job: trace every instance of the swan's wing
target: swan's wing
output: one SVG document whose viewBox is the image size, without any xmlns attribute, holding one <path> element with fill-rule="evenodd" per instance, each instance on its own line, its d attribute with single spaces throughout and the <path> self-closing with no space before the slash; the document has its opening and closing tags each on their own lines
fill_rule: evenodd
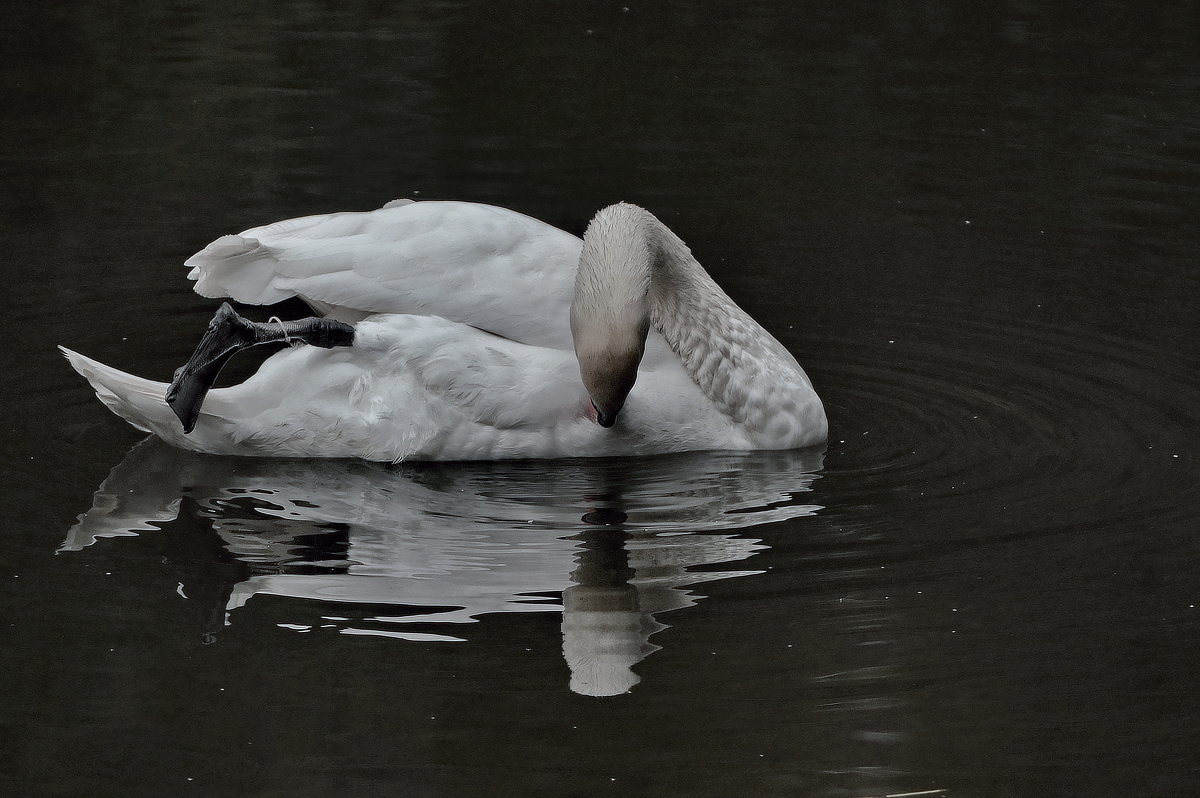
<svg viewBox="0 0 1200 798">
<path fill-rule="evenodd" d="M 404 315 L 380 315 L 358 325 L 355 346 L 368 354 L 378 384 L 399 373 L 418 387 L 424 398 L 458 414 L 471 424 L 498 430 L 523 430 L 539 433 L 562 422 L 582 417 L 587 401 L 572 351 L 527 345 L 438 318 Z"/>
<path fill-rule="evenodd" d="M 329 349 L 300 345 L 272 355 L 245 383 L 209 392 L 201 418 L 185 445 L 217 453 L 353 457 L 382 461 L 402 459 L 489 459 L 552 456 L 562 427 L 596 427 L 583 417 L 587 401 L 571 352 L 553 348 L 528 346 L 437 317 L 379 313 L 357 324 L 354 346 Z"/>
<path fill-rule="evenodd" d="M 319 311 L 352 321 L 372 313 L 399 313 L 440 316 L 527 344 L 571 348 L 568 316 L 581 244 L 579 238 L 514 211 L 474 203 L 396 201 L 372 212 L 349 212 L 290 219 L 217 239 L 187 261 L 196 291 L 205 297 L 228 297 L 247 304 L 268 304 L 299 296 Z"/>
</svg>

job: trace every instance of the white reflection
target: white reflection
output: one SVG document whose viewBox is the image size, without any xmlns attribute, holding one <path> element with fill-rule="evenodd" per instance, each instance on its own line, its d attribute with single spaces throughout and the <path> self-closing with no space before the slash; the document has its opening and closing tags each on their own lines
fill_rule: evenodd
<svg viewBox="0 0 1200 798">
<path fill-rule="evenodd" d="M 820 508 L 801 502 L 822 462 L 820 453 L 691 454 L 659 458 L 387 466 L 355 461 L 265 460 L 208 457 L 179 451 L 151 440 L 136 446 L 95 492 L 93 507 L 72 528 L 60 549 L 77 552 L 101 539 L 142 534 L 176 519 L 188 498 L 250 575 L 228 588 L 226 624 L 257 595 L 269 594 L 322 602 L 321 618 L 300 617 L 283 626 L 300 631 L 333 624 L 342 632 L 421 640 L 463 640 L 438 625 L 467 623 L 496 612 L 562 612 L 563 651 L 575 693 L 598 696 L 625 693 L 640 680 L 631 668 L 656 649 L 648 637 L 665 627 L 655 616 L 696 603 L 690 585 L 759 572 L 713 565 L 739 563 L 765 547 L 740 533 L 749 527 L 810 514 Z M 370 605 L 376 613 L 341 618 L 352 605 Z M 296 613 L 313 613 L 312 605 L 296 604 Z"/>
</svg>

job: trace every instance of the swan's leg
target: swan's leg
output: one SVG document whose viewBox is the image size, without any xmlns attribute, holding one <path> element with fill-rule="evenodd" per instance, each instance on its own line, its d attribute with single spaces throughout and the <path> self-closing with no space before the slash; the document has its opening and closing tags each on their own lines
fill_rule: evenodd
<svg viewBox="0 0 1200 798">
<path fill-rule="evenodd" d="M 301 342 L 324 348 L 352 345 L 354 338 L 354 328 L 348 324 L 324 318 L 308 318 L 294 321 L 258 323 L 247 320 L 236 313 L 228 303 L 223 303 L 214 316 L 191 358 L 176 371 L 165 397 L 167 403 L 179 418 L 186 434 L 194 429 L 204 398 L 213 385 L 221 369 L 232 356 L 243 349 L 262 344 L 282 341 Z"/>
</svg>

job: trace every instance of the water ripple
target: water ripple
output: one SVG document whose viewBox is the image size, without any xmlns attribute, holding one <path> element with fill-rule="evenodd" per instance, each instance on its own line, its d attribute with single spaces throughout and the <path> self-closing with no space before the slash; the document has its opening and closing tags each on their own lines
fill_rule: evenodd
<svg viewBox="0 0 1200 798">
<path fill-rule="evenodd" d="M 1191 456 L 1184 447 L 1186 430 L 1200 424 L 1200 409 L 1185 399 L 1200 392 L 1195 370 L 1182 358 L 1172 361 L 1154 347 L 1090 328 L 1061 324 L 1049 314 L 1015 314 L 1003 310 L 941 306 L 936 340 L 922 325 L 920 309 L 901 302 L 883 302 L 874 309 L 878 329 L 886 330 L 886 343 L 835 339 L 828 344 L 840 360 L 824 366 L 822 387 L 830 398 L 830 414 L 835 420 L 830 449 L 830 476 L 847 477 L 845 499 L 867 501 L 879 490 L 909 499 L 925 513 L 954 512 L 961 528 L 997 514 L 1018 520 L 1023 532 L 1052 529 L 1069 522 L 1078 528 L 1135 512 L 1142 521 L 1174 512 L 1169 492 L 1130 489 L 1166 480 L 1184 492 L 1196 492 L 1187 478 Z M 1147 495 L 1164 497 L 1157 506 L 1146 506 Z"/>
</svg>

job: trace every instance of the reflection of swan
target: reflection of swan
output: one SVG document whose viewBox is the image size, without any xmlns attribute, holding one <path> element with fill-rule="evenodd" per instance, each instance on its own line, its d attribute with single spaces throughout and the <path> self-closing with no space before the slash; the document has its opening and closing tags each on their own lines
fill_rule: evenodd
<svg viewBox="0 0 1200 798">
<path fill-rule="evenodd" d="M 64 349 L 71 362 L 116 414 L 180 447 L 220 454 L 458 460 L 646 454 L 695 450 L 789 449 L 820 443 L 826 436 L 825 412 L 805 373 L 787 350 L 721 291 L 678 238 L 648 211 L 625 203 L 604 209 L 591 222 L 583 241 L 518 213 L 469 203 L 400 202 L 373 212 L 294 219 L 219 239 L 189 261 L 200 293 L 261 304 L 298 296 L 331 318 L 255 324 L 223 305 L 194 354 L 170 386 L 130 376 Z M 305 343 L 276 354 L 244 384 L 208 392 L 222 365 L 242 347 L 285 340 Z"/>
<path fill-rule="evenodd" d="M 96 491 L 93 506 L 72 529 L 61 548 L 77 552 L 103 538 L 141 534 L 173 520 L 186 507 L 199 508 L 233 555 L 248 567 L 249 576 L 224 588 L 224 609 L 233 619 L 256 595 L 269 594 L 323 602 L 315 618 L 310 604 L 296 604 L 293 628 L 303 631 L 331 624 L 344 633 L 431 640 L 462 640 L 447 628 L 495 612 L 563 612 L 564 654 L 572 672 L 572 690 L 593 695 L 623 693 L 638 681 L 630 669 L 655 648 L 647 638 L 661 627 L 654 615 L 694 604 L 688 585 L 757 572 L 693 567 L 743 561 L 763 546 L 736 533 L 751 526 L 809 514 L 817 508 L 796 501 L 809 490 L 821 456 L 810 453 L 698 454 L 628 461 L 570 460 L 556 463 L 553 475 L 536 463 L 390 466 L 323 460 L 228 460 L 180 453 L 152 440 L 137 446 Z M 338 545 L 314 545 L 322 536 Z"/>
</svg>

